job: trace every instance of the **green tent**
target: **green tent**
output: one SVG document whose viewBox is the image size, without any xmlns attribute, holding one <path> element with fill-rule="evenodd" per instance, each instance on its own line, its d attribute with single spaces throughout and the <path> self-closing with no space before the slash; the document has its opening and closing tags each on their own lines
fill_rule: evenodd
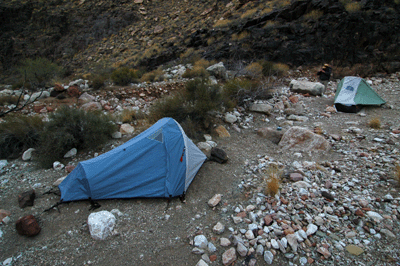
<svg viewBox="0 0 400 266">
<path fill-rule="evenodd" d="M 382 105 L 386 103 L 372 88 L 365 80 L 359 77 L 348 76 L 343 78 L 338 85 L 334 101 L 335 106 L 338 111 L 355 113 L 359 111 L 362 106 L 370 105 L 374 105 L 378 106 Z"/>
</svg>

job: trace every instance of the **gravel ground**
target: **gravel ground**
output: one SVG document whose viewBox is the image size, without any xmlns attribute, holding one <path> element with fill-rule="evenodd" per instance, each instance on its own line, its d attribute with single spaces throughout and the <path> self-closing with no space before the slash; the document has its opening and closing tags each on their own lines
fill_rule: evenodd
<svg viewBox="0 0 400 266">
<path fill-rule="evenodd" d="M 255 113 L 241 112 L 242 121 L 240 134 L 230 125 L 221 122 L 231 134 L 230 138 L 212 137 L 218 146 L 226 151 L 229 157 L 228 163 L 205 162 L 188 190 L 185 203 L 175 198 L 169 203 L 164 199 L 100 200 L 101 208 L 89 212 L 90 204 L 86 201 L 68 203 L 48 212 L 42 212 L 58 201 L 59 197 L 51 194 L 44 194 L 58 178 L 66 175 L 65 171 L 38 169 L 34 163 L 10 159 L 0 174 L 0 209 L 11 211 L 10 222 L 0 225 L 0 261 L 6 266 L 12 257 L 11 265 L 196 265 L 203 256 L 193 253 L 193 240 L 196 235 L 205 235 L 208 241 L 214 244 L 216 251 L 204 250 L 203 260 L 210 265 L 223 265 L 222 254 L 231 247 L 239 248 L 232 243 L 228 248 L 220 245 L 220 238 L 241 239 L 250 256 L 237 254 L 237 259 L 231 265 L 247 265 L 256 261 L 256 265 L 267 265 L 264 256 L 255 252 L 260 245 L 274 256 L 273 265 L 307 264 L 316 265 L 397 265 L 400 254 L 397 240 L 400 227 L 399 186 L 391 179 L 394 165 L 399 162 L 399 135 L 396 130 L 400 129 L 400 88 L 399 81 L 400 73 L 386 78 L 373 78 L 373 87 L 388 103 L 381 108 L 365 108 L 358 114 L 333 113 L 328 117 L 323 115 L 327 106 L 333 105 L 335 82 L 331 82 L 327 95 L 323 97 L 306 97 L 298 95 L 309 121 L 293 123 L 312 130 L 317 126 L 322 129 L 322 135 L 333 145 L 329 152 L 305 152 L 283 151 L 275 144 L 257 135 L 256 129 L 268 126 L 288 128 L 284 120 L 276 120 L 284 115 L 278 111 L 269 116 Z M 103 241 L 94 240 L 90 235 L 86 221 L 90 213 L 105 210 L 109 211 L 119 209 L 114 235 Z M 286 235 L 281 233 L 288 225 L 296 231 L 307 228 L 309 224 L 317 224 L 319 230 L 300 243 L 297 252 L 289 245 L 283 250 L 273 248 L 273 239 L 281 241 Z M 284 169 L 280 193 L 276 198 L 263 195 L 265 185 L 263 172 L 270 162 L 276 162 Z M 37 218 L 42 229 L 39 235 L 30 238 L 18 235 L 15 229 L 15 220 L 27 214 L 32 214 Z M 17 198 L 20 193 L 33 188 L 37 192 L 34 207 L 19 208 Z M 310 185 L 303 195 L 289 178 L 289 173 L 299 172 Z M 259 241 L 252 241 L 245 234 L 252 223 L 258 226 Z M 216 194 L 223 194 L 222 201 L 215 208 L 210 208 L 206 202 Z M 359 246 L 364 252 L 358 256 L 350 254 L 345 248 L 351 244 Z M 382 129 L 371 129 L 367 123 L 375 117 L 380 118 Z M 222 234 L 216 234 L 212 229 L 217 222 L 221 222 L 226 228 Z M 383 218 L 378 222 L 367 215 L 368 210 L 379 213 Z M 269 214 L 275 214 L 273 225 L 267 226 L 263 218 Z M 94 152 L 90 154 L 78 154 L 74 162 L 93 157 Z M 286 88 L 274 98 L 277 101 L 291 94 Z M 326 200 L 320 193 L 326 189 L 334 198 L 333 202 Z M 106 145 L 105 151 L 122 143 L 128 139 L 122 139 Z M 246 217 L 236 225 L 232 217 L 244 212 Z M 359 208 L 365 216 L 358 216 L 354 213 Z M 338 134 L 342 139 L 336 141 L 331 137 Z M 328 250 L 330 255 L 321 253 L 321 248 Z M 367 201 L 366 207 L 362 207 L 362 199 Z"/>
</svg>

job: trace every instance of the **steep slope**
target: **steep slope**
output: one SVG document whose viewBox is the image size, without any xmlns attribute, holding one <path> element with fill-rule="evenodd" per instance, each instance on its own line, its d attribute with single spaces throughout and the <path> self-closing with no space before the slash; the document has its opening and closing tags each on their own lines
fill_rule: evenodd
<svg viewBox="0 0 400 266">
<path fill-rule="evenodd" d="M 269 1 L 156 1 L 142 0 L 94 1 L 90 0 L 70 1 L 65 0 L 33 1 L 18 0 L 0 3 L 0 61 L 2 70 L 9 71 L 22 58 L 39 56 L 50 58 L 67 67 L 72 71 L 83 72 L 105 70 L 123 65 L 139 67 L 153 68 L 176 59 L 189 59 L 195 56 L 228 61 L 265 59 L 272 61 L 278 61 L 294 65 L 310 64 L 328 62 L 338 65 L 373 64 L 372 69 L 379 71 L 392 72 L 400 69 L 400 53 L 399 49 L 400 37 L 400 5 L 395 1 L 381 1 L 369 0 L 359 1 L 329 0 Z"/>
</svg>

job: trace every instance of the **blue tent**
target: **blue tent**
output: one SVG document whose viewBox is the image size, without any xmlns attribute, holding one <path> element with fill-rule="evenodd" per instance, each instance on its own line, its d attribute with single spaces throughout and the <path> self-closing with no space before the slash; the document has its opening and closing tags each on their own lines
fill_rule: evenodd
<svg viewBox="0 0 400 266">
<path fill-rule="evenodd" d="M 206 157 L 186 135 L 180 125 L 173 118 L 163 118 L 139 135 L 120 146 L 95 158 L 81 162 L 77 166 L 62 182 L 59 186 L 62 202 L 90 199 L 95 200 L 117 198 L 152 197 L 173 197 L 185 194 L 194 177 L 204 162 Z"/>
</svg>

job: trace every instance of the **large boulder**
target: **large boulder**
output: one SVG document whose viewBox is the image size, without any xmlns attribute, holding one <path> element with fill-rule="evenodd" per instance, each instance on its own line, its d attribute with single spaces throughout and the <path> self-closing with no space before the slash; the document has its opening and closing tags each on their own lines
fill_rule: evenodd
<svg viewBox="0 0 400 266">
<path fill-rule="evenodd" d="M 227 75 L 227 71 L 222 61 L 217 64 L 215 64 L 211 66 L 206 69 L 210 74 L 211 75 L 216 77 L 217 78 L 226 79 Z"/>
<path fill-rule="evenodd" d="M 281 140 L 278 145 L 284 150 L 288 150 L 289 149 L 299 151 L 308 151 L 319 150 L 326 151 L 330 149 L 330 144 L 325 138 L 320 135 L 314 133 L 306 128 L 294 126 L 287 130 L 283 135 Z"/>
<path fill-rule="evenodd" d="M 263 103 L 254 103 L 250 106 L 249 110 L 253 112 L 256 112 L 265 114 L 270 115 L 273 109 L 273 106 L 269 105 L 271 104 Z"/>
<path fill-rule="evenodd" d="M 264 127 L 266 128 L 261 128 L 257 130 L 257 134 L 260 136 L 269 140 L 275 144 L 278 144 L 280 141 L 284 133 L 284 131 L 275 129 L 276 128 L 268 127 Z"/>
<path fill-rule="evenodd" d="M 320 96 L 324 93 L 325 87 L 322 83 L 316 82 L 304 81 L 292 80 L 290 84 L 290 87 L 291 91 L 299 93 L 309 94 L 315 96 Z"/>
</svg>

